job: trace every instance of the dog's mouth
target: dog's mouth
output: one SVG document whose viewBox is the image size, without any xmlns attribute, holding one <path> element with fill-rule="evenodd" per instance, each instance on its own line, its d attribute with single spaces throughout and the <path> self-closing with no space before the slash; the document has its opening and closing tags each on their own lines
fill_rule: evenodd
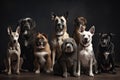
<svg viewBox="0 0 120 80">
<path fill-rule="evenodd" d="M 43 49 L 46 48 L 42 45 L 36 47 L 39 49 Z"/>
<path fill-rule="evenodd" d="M 59 36 L 63 35 L 64 33 L 64 25 L 57 25 L 55 31 L 56 29 L 56 35 Z"/>
</svg>

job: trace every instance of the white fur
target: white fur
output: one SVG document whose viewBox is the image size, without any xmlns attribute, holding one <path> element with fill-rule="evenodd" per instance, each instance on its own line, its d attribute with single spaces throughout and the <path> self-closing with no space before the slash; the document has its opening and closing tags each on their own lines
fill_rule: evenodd
<svg viewBox="0 0 120 80">
<path fill-rule="evenodd" d="M 89 69 L 89 76 L 94 76 L 93 71 L 93 66 L 94 56 L 92 42 L 92 37 L 94 33 L 94 27 L 92 27 L 92 29 L 91 27 L 89 31 L 82 31 L 81 29 L 80 36 L 80 43 L 78 49 L 79 50 L 78 55 L 78 71 L 77 75 L 80 76 L 81 68 L 80 69 L 81 65 L 84 67 L 88 67 Z M 88 40 L 85 40 L 86 39 Z"/>
</svg>

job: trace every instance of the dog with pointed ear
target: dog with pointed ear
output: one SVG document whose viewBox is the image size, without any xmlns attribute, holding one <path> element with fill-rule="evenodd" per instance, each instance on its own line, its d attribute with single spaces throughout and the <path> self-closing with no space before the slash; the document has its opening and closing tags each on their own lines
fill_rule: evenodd
<svg viewBox="0 0 120 80">
<path fill-rule="evenodd" d="M 19 38 L 20 31 L 20 27 L 18 26 L 16 29 L 16 31 L 13 31 L 11 27 L 8 27 L 7 30 L 10 40 L 8 44 L 7 55 L 6 59 L 4 60 L 6 69 L 5 71 L 5 73 L 6 71 L 9 76 L 13 71 L 13 73 L 20 74 L 20 70 L 23 62 L 23 60 L 20 56 L 21 54 L 21 50 L 20 45 L 18 40 Z"/>
<path fill-rule="evenodd" d="M 51 14 L 52 19 L 54 22 L 54 31 L 51 43 L 52 55 L 52 61 L 53 65 L 51 66 L 53 66 L 56 60 L 60 57 L 62 53 L 61 52 L 61 45 L 62 45 L 64 40 L 67 38 L 69 38 L 69 35 L 67 31 L 67 26 L 68 16 L 68 12 L 64 13 L 66 14 L 58 15 L 54 13 Z"/>
</svg>

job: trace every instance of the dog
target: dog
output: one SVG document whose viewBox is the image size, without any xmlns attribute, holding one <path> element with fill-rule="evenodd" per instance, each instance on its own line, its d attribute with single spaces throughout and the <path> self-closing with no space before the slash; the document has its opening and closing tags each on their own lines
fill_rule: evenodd
<svg viewBox="0 0 120 80">
<path fill-rule="evenodd" d="M 54 65 L 56 60 L 61 56 L 61 46 L 63 42 L 66 38 L 69 38 L 69 34 L 67 32 L 67 24 L 68 16 L 68 12 L 67 12 L 63 15 L 57 15 L 54 13 L 52 13 L 51 17 L 52 15 L 52 18 L 53 22 L 54 20 L 55 29 L 55 33 L 53 37 L 52 38 L 51 44 L 52 54 L 52 64 Z"/>
<path fill-rule="evenodd" d="M 95 30 L 95 27 L 93 26 L 88 30 L 90 31 L 86 31 L 84 27 L 82 25 L 80 28 L 80 33 L 79 31 L 80 37 L 80 43 L 78 47 L 79 52 L 78 50 L 79 54 L 78 55 L 78 71 L 77 75 L 80 76 L 81 71 L 81 67 L 84 69 L 88 69 L 89 71 L 89 76 L 94 76 L 93 71 L 93 65 L 97 66 L 96 65 L 96 62 L 97 64 L 93 49 L 92 38 L 94 34 Z"/>
<path fill-rule="evenodd" d="M 20 71 L 22 63 L 22 58 L 20 58 L 21 52 L 21 50 L 20 45 L 18 40 L 19 38 L 20 31 L 20 27 L 18 26 L 15 32 L 12 31 L 11 27 L 8 27 L 7 30 L 10 40 L 8 44 L 7 55 L 7 59 L 6 57 L 5 62 L 6 70 L 5 70 L 9 76 L 12 72 L 14 73 L 15 71 L 16 74 L 20 74 Z"/>
<path fill-rule="evenodd" d="M 51 55 L 51 51 L 50 46 L 48 42 L 48 38 L 47 38 L 46 34 L 41 33 L 37 33 L 35 40 L 34 49 L 34 54 L 35 58 L 34 62 L 35 66 L 35 73 L 38 74 L 40 73 L 40 69 L 45 69 L 46 72 L 49 73 L 51 72 L 52 64 Z"/>
<path fill-rule="evenodd" d="M 29 18 L 26 18 L 20 19 L 18 24 L 20 27 L 21 28 L 20 37 L 21 50 L 22 52 L 21 51 L 21 56 L 22 56 L 24 60 L 22 68 L 24 69 L 22 70 L 29 71 L 33 71 L 34 67 L 33 60 L 34 62 L 34 56 L 33 58 L 34 54 L 33 55 L 34 51 L 34 43 L 36 31 L 36 26 L 35 21 L 31 18 L 27 17 Z"/>
<path fill-rule="evenodd" d="M 87 21 L 86 18 L 82 17 L 78 16 L 80 17 L 76 17 L 74 20 L 74 28 L 73 35 L 72 35 L 78 45 L 79 45 L 80 41 L 79 43 L 80 40 L 79 37 L 80 39 L 79 35 L 80 37 L 79 31 L 81 26 L 83 26 L 84 29 L 86 29 L 86 25 Z"/>
<path fill-rule="evenodd" d="M 54 68 L 54 74 L 57 75 L 61 75 L 66 78 L 68 77 L 66 76 L 70 75 L 67 73 L 73 74 L 71 75 L 76 76 L 77 64 L 77 45 L 74 39 L 72 38 L 68 38 L 64 40 L 62 46 L 61 45 L 62 50 L 62 54 L 55 64 L 53 70 Z"/>
<path fill-rule="evenodd" d="M 114 53 L 114 45 L 111 40 L 113 34 L 111 33 L 99 33 L 99 39 L 98 50 L 97 55 L 98 69 L 99 73 L 104 72 L 109 72 L 116 73 L 115 69 L 115 65 L 114 58 L 115 58 Z"/>
</svg>

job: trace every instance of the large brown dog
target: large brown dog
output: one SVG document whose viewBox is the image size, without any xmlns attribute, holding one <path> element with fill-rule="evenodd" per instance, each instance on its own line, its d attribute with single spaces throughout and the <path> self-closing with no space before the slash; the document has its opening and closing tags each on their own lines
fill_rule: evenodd
<svg viewBox="0 0 120 80">
<path fill-rule="evenodd" d="M 35 59 L 34 63 L 35 67 L 35 73 L 38 74 L 40 73 L 40 69 L 44 69 L 40 67 L 44 67 L 45 70 L 48 74 L 51 70 L 51 52 L 47 37 L 45 34 L 38 33 L 36 36 L 34 50 Z"/>
<path fill-rule="evenodd" d="M 54 36 L 52 40 L 52 63 L 54 66 L 56 59 L 58 59 L 61 55 L 61 45 L 63 44 L 63 40 L 66 40 L 64 39 L 69 38 L 69 34 L 67 32 L 67 26 L 68 12 L 67 12 L 63 15 L 57 15 L 53 13 L 52 15 L 52 19 L 54 22 L 55 28 L 55 32 Z"/>
<path fill-rule="evenodd" d="M 81 25 L 85 30 L 87 21 L 84 17 L 76 17 L 74 21 L 74 26 L 73 37 L 75 40 L 78 46 L 80 40 L 79 37 L 80 39 L 79 35 L 80 37 L 79 31 L 80 33 L 80 29 Z"/>
</svg>

